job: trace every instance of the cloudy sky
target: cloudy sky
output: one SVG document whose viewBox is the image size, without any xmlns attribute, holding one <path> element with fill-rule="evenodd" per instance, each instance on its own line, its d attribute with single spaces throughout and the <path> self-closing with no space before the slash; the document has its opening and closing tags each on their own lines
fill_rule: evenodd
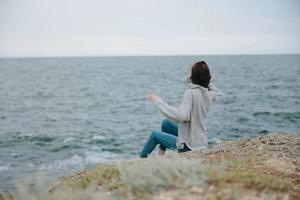
<svg viewBox="0 0 300 200">
<path fill-rule="evenodd" d="M 115 55 L 157 55 L 200 54 L 251 54 L 300 53 L 300 1 L 296 0 L 196 0 L 0 0 L 0 57 L 37 56 L 92 56 Z"/>
</svg>

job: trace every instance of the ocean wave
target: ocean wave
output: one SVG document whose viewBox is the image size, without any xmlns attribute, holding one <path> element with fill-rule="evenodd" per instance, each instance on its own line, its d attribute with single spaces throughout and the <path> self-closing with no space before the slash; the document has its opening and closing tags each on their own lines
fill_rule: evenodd
<svg viewBox="0 0 300 200">
<path fill-rule="evenodd" d="M 252 114 L 254 115 L 252 116 L 259 117 L 277 117 L 283 119 L 289 120 L 290 121 L 295 122 L 299 121 L 300 117 L 300 112 L 273 112 L 275 113 L 267 112 L 256 112 Z"/>
<path fill-rule="evenodd" d="M 71 143 L 75 141 L 78 141 L 78 138 L 72 137 L 68 137 L 64 139 L 63 142 L 65 144 Z"/>
<path fill-rule="evenodd" d="M 86 139 L 85 143 L 86 142 L 88 144 L 106 144 L 110 143 L 110 144 L 114 142 L 115 140 L 115 139 L 110 137 L 106 137 L 102 135 L 92 135 L 91 138 Z"/>
<path fill-rule="evenodd" d="M 16 133 L 12 136 L 14 141 L 23 141 L 36 142 L 34 141 L 41 142 L 51 142 L 55 140 L 55 138 L 53 137 L 51 137 L 47 135 L 32 135 L 30 134 L 22 135 L 21 132 L 18 132 Z"/>
<path fill-rule="evenodd" d="M 249 121 L 249 118 L 244 117 L 240 117 L 240 119 L 239 117 L 237 121 L 240 123 L 244 123 Z"/>
<path fill-rule="evenodd" d="M 85 157 L 85 162 L 88 164 L 102 163 L 105 162 L 112 160 L 118 159 L 121 157 L 117 154 L 112 152 L 106 151 L 101 152 L 87 151 L 85 154 L 84 159 Z"/>
<path fill-rule="evenodd" d="M 46 115 L 48 116 L 46 116 L 46 121 L 50 122 L 54 122 L 59 120 L 51 116 Z"/>
<path fill-rule="evenodd" d="M 39 91 L 37 92 L 30 97 L 30 98 L 37 99 L 46 99 L 55 97 L 55 95 L 53 94 L 51 94 L 44 92 Z"/>
<path fill-rule="evenodd" d="M 257 133 L 262 134 L 266 134 L 270 132 L 271 131 L 266 130 L 262 130 Z"/>
<path fill-rule="evenodd" d="M 69 158 L 61 160 L 56 160 L 50 163 L 46 164 L 44 164 L 38 167 L 38 170 L 63 170 L 68 171 L 68 170 L 80 167 L 83 167 L 83 163 L 84 159 L 83 156 L 76 154 Z"/>
<path fill-rule="evenodd" d="M 214 138 L 209 139 L 208 143 L 209 145 L 216 144 L 223 142 L 224 141 L 218 138 L 214 137 Z"/>
<path fill-rule="evenodd" d="M 49 171 L 55 170 L 62 171 L 60 170 L 66 171 L 70 171 L 75 170 L 82 169 L 87 166 L 94 164 L 101 163 L 105 163 L 110 161 L 119 159 L 120 157 L 119 155 L 109 152 L 102 151 L 104 152 L 102 152 L 88 151 L 83 154 L 84 155 L 76 154 L 75 154 L 68 158 L 60 160 L 56 160 L 50 163 L 41 165 L 36 169 L 39 170 L 51 170 Z"/>
<path fill-rule="evenodd" d="M 123 152 L 122 151 L 120 148 L 102 148 L 103 151 L 106 151 L 115 153 L 119 154 Z"/>
<path fill-rule="evenodd" d="M 108 138 L 102 135 L 92 135 L 92 138 L 90 139 L 95 140 L 102 141 L 108 139 Z"/>
<path fill-rule="evenodd" d="M 82 148 L 81 146 L 73 144 L 68 144 L 70 145 L 64 145 L 54 148 L 51 150 L 49 151 L 52 152 L 59 152 L 71 149 L 75 149 Z"/>
<path fill-rule="evenodd" d="M 2 172 L 7 171 L 11 169 L 10 164 L 4 164 L 6 165 L 1 165 L 0 168 L 0 172 Z"/>
<path fill-rule="evenodd" d="M 99 101 L 95 102 L 88 106 L 88 108 L 100 108 L 105 106 L 105 105 L 102 101 Z"/>
</svg>

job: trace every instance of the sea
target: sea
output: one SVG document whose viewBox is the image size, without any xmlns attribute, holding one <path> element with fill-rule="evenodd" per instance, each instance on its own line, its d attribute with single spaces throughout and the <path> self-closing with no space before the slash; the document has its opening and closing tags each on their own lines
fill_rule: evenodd
<svg viewBox="0 0 300 200">
<path fill-rule="evenodd" d="M 67 176 L 91 166 L 102 163 L 125 159 L 137 158 L 142 147 L 152 130 L 159 130 L 161 122 L 164 118 L 159 112 L 147 99 L 148 94 L 156 94 L 171 105 L 175 107 L 179 106 L 187 83 L 186 81 L 193 63 L 204 59 L 208 64 L 212 75 L 212 82 L 222 93 L 209 113 L 208 126 L 209 146 L 223 141 L 236 140 L 242 137 L 258 137 L 272 132 L 300 134 L 300 55 L 226 55 L 210 56 L 194 55 L 192 56 L 134 56 L 112 57 L 62 57 L 40 58 L 0 58 L 0 191 L 8 191 L 14 189 L 17 184 L 25 180 L 35 184 L 35 174 L 42 173 L 50 174 L 53 179 L 57 179 L 63 176 Z"/>
</svg>

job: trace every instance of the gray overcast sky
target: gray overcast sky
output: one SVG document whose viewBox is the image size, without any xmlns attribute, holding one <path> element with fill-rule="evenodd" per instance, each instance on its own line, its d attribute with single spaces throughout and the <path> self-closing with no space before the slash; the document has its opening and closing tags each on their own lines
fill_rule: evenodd
<svg viewBox="0 0 300 200">
<path fill-rule="evenodd" d="M 294 0 L 190 0 L 0 0 L 0 57 L 21 56 L 72 56 L 123 55 L 215 54 L 245 54 L 300 53 L 300 0 Z"/>
</svg>

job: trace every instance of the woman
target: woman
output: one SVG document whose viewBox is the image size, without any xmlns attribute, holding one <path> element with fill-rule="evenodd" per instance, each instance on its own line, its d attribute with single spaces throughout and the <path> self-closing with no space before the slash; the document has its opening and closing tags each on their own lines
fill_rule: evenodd
<svg viewBox="0 0 300 200">
<path fill-rule="evenodd" d="M 156 95 L 152 94 L 148 96 L 149 99 L 167 119 L 163 120 L 161 127 L 161 131 L 153 131 L 144 146 L 140 154 L 140 158 L 145 158 L 153 151 L 157 144 L 159 144 L 159 154 L 163 155 L 167 148 L 179 152 L 183 152 L 207 148 L 207 116 L 211 106 L 216 100 L 216 98 L 220 93 L 217 88 L 210 84 L 211 77 L 209 68 L 205 61 L 201 61 L 194 64 L 191 69 L 191 75 L 188 79 L 188 84 L 186 89 L 180 106 L 178 109 L 171 106 L 162 100 Z"/>
</svg>

